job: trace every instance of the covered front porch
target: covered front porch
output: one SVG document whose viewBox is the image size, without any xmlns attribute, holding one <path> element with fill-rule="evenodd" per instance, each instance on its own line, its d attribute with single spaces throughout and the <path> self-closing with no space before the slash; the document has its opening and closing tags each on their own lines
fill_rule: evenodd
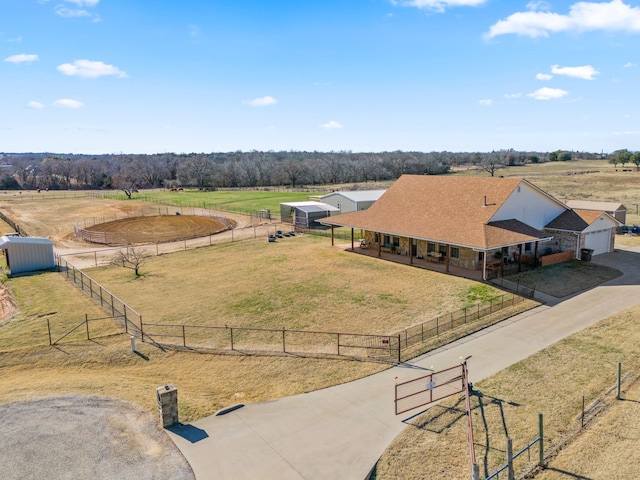
<svg viewBox="0 0 640 480">
<path fill-rule="evenodd" d="M 370 231 L 358 230 L 351 228 L 350 243 L 343 245 L 346 250 L 376 258 L 480 281 L 485 281 L 517 273 L 537 267 L 538 241 L 483 250 L 422 239 L 418 239 Z M 333 226 L 331 236 L 332 245 L 335 245 Z"/>
</svg>

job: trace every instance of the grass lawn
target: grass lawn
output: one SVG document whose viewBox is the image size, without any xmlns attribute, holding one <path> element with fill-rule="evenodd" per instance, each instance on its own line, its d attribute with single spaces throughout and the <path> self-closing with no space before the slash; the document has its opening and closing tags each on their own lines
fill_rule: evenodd
<svg viewBox="0 0 640 480">
<path fill-rule="evenodd" d="M 545 294 L 560 298 L 583 291 L 620 276 L 621 272 L 612 268 L 576 260 L 548 266 L 506 277 L 508 281 L 529 287 Z"/>
<path fill-rule="evenodd" d="M 617 363 L 622 361 L 623 373 L 632 372 L 636 379 L 640 370 L 640 352 L 637 347 L 640 337 L 636 322 L 640 311 L 640 305 L 603 321 L 548 348 L 474 385 L 472 407 L 476 454 L 483 478 L 504 464 L 507 434 L 513 439 L 515 453 L 537 436 L 537 417 L 539 412 L 544 413 L 545 451 L 556 449 L 580 430 L 579 416 L 584 392 L 586 406 L 601 398 L 604 404 L 613 403 L 612 407 L 599 417 L 568 447 L 550 462 L 551 469 L 537 478 L 550 479 L 565 478 L 561 471 L 568 472 L 567 478 L 609 478 L 630 479 L 638 477 L 635 467 L 640 460 L 638 445 L 640 390 L 637 383 L 622 395 L 629 400 L 615 403 L 615 392 L 606 394 L 616 381 Z M 445 401 L 413 419 L 408 427 L 390 446 L 377 464 L 375 480 L 429 478 L 468 479 L 470 471 L 463 397 L 454 397 Z M 516 474 L 526 467 L 526 454 L 516 462 Z M 533 448 L 530 466 L 537 462 L 537 449 Z"/>
<path fill-rule="evenodd" d="M 215 210 L 230 211 L 249 214 L 258 210 L 269 209 L 273 215 L 280 216 L 280 203 L 289 202 L 307 201 L 309 196 L 323 195 L 322 192 L 261 191 L 245 190 L 228 190 L 212 191 L 186 190 L 175 192 L 154 190 L 150 191 L 141 190 L 138 194 L 133 194 L 132 199 L 141 201 L 168 204 L 183 207 L 205 208 Z M 106 198 L 121 200 L 126 200 L 126 196 L 121 192 L 100 192 Z"/>
<path fill-rule="evenodd" d="M 113 266 L 90 269 L 85 272 L 139 312 L 147 323 L 182 323 L 198 325 L 236 326 L 376 334 L 389 334 L 437 316 L 501 294 L 500 290 L 465 279 L 349 253 L 331 246 L 327 239 L 310 236 L 300 236 L 273 243 L 253 241 L 202 248 L 148 259 L 142 268 L 143 277 L 136 279 L 128 270 Z"/>
</svg>

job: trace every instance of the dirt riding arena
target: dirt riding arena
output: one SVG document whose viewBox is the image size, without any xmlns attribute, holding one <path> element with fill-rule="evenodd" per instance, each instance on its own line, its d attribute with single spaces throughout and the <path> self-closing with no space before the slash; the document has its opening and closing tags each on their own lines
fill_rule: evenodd
<svg viewBox="0 0 640 480">
<path fill-rule="evenodd" d="M 153 216 L 143 216 L 126 218 L 95 225 L 82 229 L 76 229 L 76 236 L 90 242 L 113 245 L 126 245 L 146 243 L 171 242 L 213 235 L 231 228 L 229 222 L 225 223 L 220 219 L 194 215 L 157 215 Z"/>
</svg>

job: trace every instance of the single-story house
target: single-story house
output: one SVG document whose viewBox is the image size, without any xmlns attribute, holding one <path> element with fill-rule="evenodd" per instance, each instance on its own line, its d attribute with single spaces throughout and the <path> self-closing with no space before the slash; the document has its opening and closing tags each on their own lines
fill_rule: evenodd
<svg viewBox="0 0 640 480">
<path fill-rule="evenodd" d="M 361 191 L 337 191 L 318 197 L 321 202 L 334 206 L 342 213 L 346 213 L 365 210 L 367 209 L 384 194 L 386 190 L 363 190 Z"/>
<path fill-rule="evenodd" d="M 622 203 L 612 202 L 589 201 L 577 200 L 567 200 L 566 205 L 573 209 L 599 211 L 604 211 L 613 217 L 624 226 L 626 223 L 626 218 L 627 208 Z"/>
<path fill-rule="evenodd" d="M 415 259 L 436 258 L 445 264 L 447 273 L 450 266 L 471 270 L 481 270 L 483 279 L 488 279 L 490 271 L 503 268 L 503 263 L 521 264 L 530 262 L 536 266 L 542 256 L 565 252 L 562 258 L 579 258 L 579 249 L 598 244 L 597 252 L 612 251 L 617 223 L 610 215 L 600 211 L 596 219 L 573 212 L 569 207 L 526 180 L 517 178 L 402 175 L 369 209 L 325 218 L 320 222 L 331 227 L 351 227 L 353 249 L 355 228 L 360 230 L 363 244 L 377 251 L 378 257 L 384 252 L 393 252 L 410 257 L 410 264 Z M 568 225 L 552 223 L 564 214 L 571 215 L 572 222 L 567 231 L 562 229 Z M 556 237 L 559 232 L 569 232 L 560 243 Z M 605 236 L 612 239 L 608 249 L 603 248 Z"/>
<path fill-rule="evenodd" d="M 316 221 L 330 216 L 331 214 L 340 211 L 336 207 L 324 203 L 312 201 L 303 201 L 299 202 L 294 202 L 280 203 L 281 215 L 281 222 L 290 223 L 300 228 L 318 228 L 323 226 Z"/>
<path fill-rule="evenodd" d="M 55 262 L 53 248 L 53 242 L 46 238 L 24 237 L 9 235 L 0 236 L 0 247 L 6 257 L 6 261 L 11 273 L 12 274 L 51 269 L 55 267 Z"/>
</svg>

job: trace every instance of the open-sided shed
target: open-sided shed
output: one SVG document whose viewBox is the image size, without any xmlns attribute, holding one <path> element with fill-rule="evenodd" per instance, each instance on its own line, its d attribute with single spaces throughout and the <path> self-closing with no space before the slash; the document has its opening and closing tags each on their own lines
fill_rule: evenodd
<svg viewBox="0 0 640 480">
<path fill-rule="evenodd" d="M 315 221 L 317 220 L 328 217 L 334 212 L 339 212 L 338 208 L 324 203 L 312 201 L 304 201 L 302 202 L 293 202 L 281 203 L 281 220 L 286 223 L 293 223 L 296 227 L 305 228 L 318 228 L 323 226 Z"/>
<path fill-rule="evenodd" d="M 53 249 L 53 242 L 46 238 L 24 237 L 5 235 L 0 238 L 0 249 L 2 249 L 6 257 L 6 261 L 11 274 L 50 269 L 55 267 L 55 263 Z"/>
</svg>

